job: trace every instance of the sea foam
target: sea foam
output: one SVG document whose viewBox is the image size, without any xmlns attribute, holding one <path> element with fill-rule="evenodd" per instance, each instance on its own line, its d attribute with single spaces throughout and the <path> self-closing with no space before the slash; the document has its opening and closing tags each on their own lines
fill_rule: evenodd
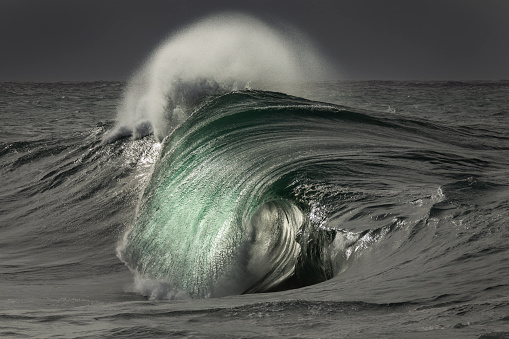
<svg viewBox="0 0 509 339">
<path fill-rule="evenodd" d="M 308 40 L 294 29 L 278 30 L 255 18 L 243 14 L 230 13 L 208 17 L 173 34 L 158 47 L 139 70 L 129 80 L 121 103 L 118 107 L 116 127 L 102 138 L 105 143 L 131 134 L 135 139 L 151 133 L 160 141 L 192 114 L 194 108 L 207 96 L 251 88 L 289 92 L 292 85 L 300 81 L 321 80 L 336 76 L 335 68 L 322 57 Z"/>
</svg>

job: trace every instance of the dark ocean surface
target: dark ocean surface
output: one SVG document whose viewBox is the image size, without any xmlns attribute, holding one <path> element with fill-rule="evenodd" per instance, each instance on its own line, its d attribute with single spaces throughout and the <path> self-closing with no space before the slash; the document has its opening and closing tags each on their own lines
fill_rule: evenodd
<svg viewBox="0 0 509 339">
<path fill-rule="evenodd" d="M 152 121 L 138 121 L 133 129 L 114 122 L 126 84 L 111 82 L 69 83 L 1 83 L 0 93 L 0 337 L 24 338 L 165 337 L 199 337 L 408 338 L 412 337 L 509 338 L 509 82 L 342 82 L 303 83 L 280 91 L 243 90 L 212 93 L 185 101 L 191 115 L 164 123 L 180 127 L 167 131 Z"/>
</svg>

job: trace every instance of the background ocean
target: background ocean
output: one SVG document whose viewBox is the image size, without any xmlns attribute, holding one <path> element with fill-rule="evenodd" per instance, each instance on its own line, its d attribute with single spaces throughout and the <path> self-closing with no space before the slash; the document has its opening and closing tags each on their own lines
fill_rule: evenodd
<svg viewBox="0 0 509 339">
<path fill-rule="evenodd" d="M 279 92 L 247 90 L 217 93 L 193 102 L 193 114 L 165 139 L 153 135 L 151 126 L 143 123 L 133 132 L 115 126 L 115 115 L 126 84 L 114 82 L 62 83 L 0 83 L 0 337 L 79 338 L 106 337 L 330 337 L 363 338 L 380 337 L 509 338 L 509 82 L 438 82 L 344 81 L 307 83 Z"/>
</svg>

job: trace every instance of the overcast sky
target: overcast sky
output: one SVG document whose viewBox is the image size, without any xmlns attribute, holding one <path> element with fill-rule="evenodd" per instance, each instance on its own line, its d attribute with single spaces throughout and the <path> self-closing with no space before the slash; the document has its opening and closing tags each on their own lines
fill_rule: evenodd
<svg viewBox="0 0 509 339">
<path fill-rule="evenodd" d="M 343 79 L 445 80 L 509 79 L 509 0 L 431 0 L 427 1 L 409 0 L 338 0 L 332 1 L 304 0 L 230 0 L 143 1 L 107 0 L 0 0 L 0 81 L 126 80 L 162 40 L 177 29 L 212 13 L 231 10 L 247 13 L 271 23 L 283 23 L 292 25 L 310 37 L 329 59 L 338 64 Z"/>
</svg>

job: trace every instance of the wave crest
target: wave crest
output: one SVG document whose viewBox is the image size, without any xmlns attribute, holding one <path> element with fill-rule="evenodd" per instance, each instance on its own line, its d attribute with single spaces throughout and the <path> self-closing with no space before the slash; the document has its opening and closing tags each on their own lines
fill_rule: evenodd
<svg viewBox="0 0 509 339">
<path fill-rule="evenodd" d="M 239 14 L 225 14 L 209 17 L 173 35 L 159 46 L 143 66 L 131 78 L 125 91 L 122 103 L 118 107 L 116 127 L 103 138 L 104 143 L 125 136 L 141 137 L 153 133 L 160 141 L 185 120 L 205 97 L 247 88 L 288 90 L 292 84 L 305 80 L 321 80 L 335 74 L 333 67 L 324 60 L 304 37 L 294 31 L 281 32 L 250 16 Z"/>
</svg>

